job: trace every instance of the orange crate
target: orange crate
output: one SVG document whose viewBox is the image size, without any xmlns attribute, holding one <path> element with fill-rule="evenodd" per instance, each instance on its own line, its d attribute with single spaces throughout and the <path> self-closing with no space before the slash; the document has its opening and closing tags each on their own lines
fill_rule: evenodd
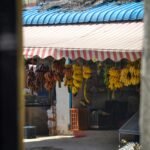
<svg viewBox="0 0 150 150">
<path fill-rule="evenodd" d="M 89 115 L 88 110 L 84 108 L 72 108 L 70 109 L 70 113 L 71 117 L 70 115 L 71 123 L 71 130 L 76 131 L 83 130 L 87 130 L 89 126 L 89 117 L 88 117 Z"/>
</svg>

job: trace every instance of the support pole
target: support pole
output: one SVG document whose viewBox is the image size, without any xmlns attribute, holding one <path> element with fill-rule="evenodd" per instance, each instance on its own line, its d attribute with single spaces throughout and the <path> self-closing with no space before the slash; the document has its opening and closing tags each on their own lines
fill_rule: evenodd
<svg viewBox="0 0 150 150">
<path fill-rule="evenodd" d="M 142 60 L 142 65 L 141 82 L 141 93 L 140 110 L 140 131 L 141 137 L 140 141 L 142 145 L 142 149 L 145 150 L 149 150 L 150 148 L 150 0 L 144 0 L 145 6 L 144 26 L 144 43 L 143 41 L 144 47 L 144 52 Z"/>
<path fill-rule="evenodd" d="M 69 96 L 69 123 L 68 126 L 70 130 L 71 124 L 71 115 L 70 111 L 72 107 L 72 91 L 70 91 Z M 70 64 L 70 59 L 68 58 L 66 62 L 66 64 Z"/>
<path fill-rule="evenodd" d="M 1 91 L 0 96 L 0 121 L 1 119 L 0 128 L 0 136 L 1 140 L 0 149 L 3 150 L 15 149 L 16 150 L 23 150 L 23 136 L 24 114 L 24 100 L 23 93 L 24 71 L 22 51 L 22 24 L 21 19 L 22 21 L 21 12 L 22 10 L 21 5 L 21 1 L 9 0 L 5 0 L 0 6 L 0 46 L 0 87 Z"/>
<path fill-rule="evenodd" d="M 72 108 L 72 90 L 69 94 L 69 108 Z M 70 64 L 71 61 L 68 57 L 66 64 Z"/>
</svg>

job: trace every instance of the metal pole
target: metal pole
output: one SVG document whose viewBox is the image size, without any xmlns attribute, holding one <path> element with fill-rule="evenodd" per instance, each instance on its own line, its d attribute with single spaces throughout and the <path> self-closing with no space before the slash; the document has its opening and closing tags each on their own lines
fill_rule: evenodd
<svg viewBox="0 0 150 150">
<path fill-rule="evenodd" d="M 70 90 L 69 97 L 69 108 L 72 108 L 72 92 Z M 70 64 L 71 61 L 68 57 L 66 64 Z"/>
<path fill-rule="evenodd" d="M 71 124 L 71 114 L 70 110 L 72 107 L 72 91 L 70 91 L 69 96 L 69 125 L 68 126 L 70 130 Z M 70 64 L 71 59 L 70 61 L 69 57 L 66 62 L 66 64 Z"/>
</svg>

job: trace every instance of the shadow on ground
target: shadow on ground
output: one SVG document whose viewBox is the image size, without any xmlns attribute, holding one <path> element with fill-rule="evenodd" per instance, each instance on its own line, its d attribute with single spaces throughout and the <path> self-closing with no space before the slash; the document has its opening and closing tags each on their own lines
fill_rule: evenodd
<svg viewBox="0 0 150 150">
<path fill-rule="evenodd" d="M 25 150 L 118 150 L 118 144 L 119 146 L 118 139 L 118 131 L 86 131 L 84 137 L 77 138 L 75 137 L 68 137 L 66 138 L 65 136 L 60 138 L 60 137 L 57 136 L 51 137 L 40 138 L 36 138 L 33 140 L 24 140 L 25 148 Z"/>
<path fill-rule="evenodd" d="M 27 148 L 24 150 L 64 150 L 60 148 L 48 147 L 35 147 L 33 148 Z"/>
</svg>

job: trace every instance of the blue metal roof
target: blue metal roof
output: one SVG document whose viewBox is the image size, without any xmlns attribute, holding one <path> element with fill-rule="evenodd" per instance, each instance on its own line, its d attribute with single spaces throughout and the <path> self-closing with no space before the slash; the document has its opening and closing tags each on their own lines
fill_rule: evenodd
<svg viewBox="0 0 150 150">
<path fill-rule="evenodd" d="M 143 19 L 144 15 L 144 3 L 142 2 L 130 2 L 119 5 L 119 4 L 112 2 L 114 3 L 104 3 L 91 8 L 89 8 L 83 11 L 74 11 L 64 10 L 60 8 L 55 8 L 39 12 L 40 7 L 41 6 L 35 7 L 29 10 L 23 11 L 23 25 L 30 25 L 28 26 L 36 25 L 48 25 L 67 24 L 72 24 L 91 23 L 103 23 L 114 22 L 133 21 L 139 21 Z"/>
</svg>

